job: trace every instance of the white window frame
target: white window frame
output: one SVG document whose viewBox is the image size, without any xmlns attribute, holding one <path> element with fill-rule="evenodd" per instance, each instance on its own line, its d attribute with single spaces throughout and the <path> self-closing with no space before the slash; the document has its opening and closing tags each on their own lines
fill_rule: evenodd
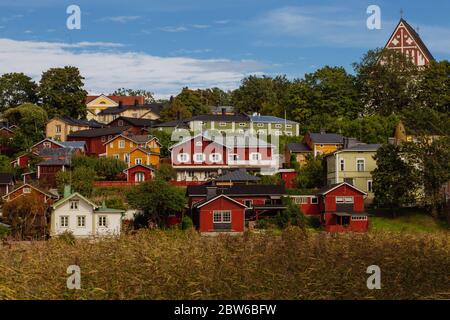
<svg viewBox="0 0 450 320">
<path fill-rule="evenodd" d="M 231 223 L 232 221 L 232 219 L 231 210 L 214 210 L 213 213 L 213 223 Z M 224 218 L 224 214 L 227 214 L 229 217 L 229 219 L 225 220 Z M 216 215 L 220 215 L 220 219 L 216 219 Z"/>
<path fill-rule="evenodd" d="M 69 226 L 69 216 L 65 216 L 67 215 L 64 216 L 60 216 L 60 227 L 63 228 L 68 228 Z"/>
<path fill-rule="evenodd" d="M 340 171 L 345 171 L 345 159 L 340 159 Z"/>
<path fill-rule="evenodd" d="M 145 173 L 143 172 L 139 172 L 141 171 L 135 173 L 135 182 L 144 182 L 145 180 Z"/>
<path fill-rule="evenodd" d="M 214 163 L 217 163 L 222 161 L 222 155 L 219 153 L 211 153 L 209 157 L 209 160 Z M 216 155 L 218 159 L 216 160 L 214 160 L 214 158 Z"/>
<path fill-rule="evenodd" d="M 281 136 L 282 135 L 282 131 L 278 130 L 275 130 L 274 133 L 276 136 Z"/>
<path fill-rule="evenodd" d="M 367 191 L 369 192 L 373 192 L 373 180 L 368 180 L 367 183 Z M 369 186 L 370 184 L 370 188 Z"/>
<path fill-rule="evenodd" d="M 280 124 L 275 124 L 275 126 L 274 127 L 278 129 L 282 128 L 282 125 Z"/>
<path fill-rule="evenodd" d="M 31 188 L 27 187 L 24 187 L 23 189 L 23 193 L 26 194 L 32 193 L 31 192 Z"/>
<path fill-rule="evenodd" d="M 253 205 L 253 200 L 251 199 L 245 199 L 244 201 L 244 205 L 246 205 L 248 207 L 252 207 Z M 246 204 L 249 203 L 249 205 Z"/>
<path fill-rule="evenodd" d="M 318 204 L 318 197 L 311 197 L 311 204 Z"/>
<path fill-rule="evenodd" d="M 119 159 L 119 154 L 114 154 L 113 157 L 115 159 Z"/>
<path fill-rule="evenodd" d="M 229 161 L 236 161 L 240 160 L 239 158 L 239 154 L 233 153 L 232 154 L 228 154 L 228 157 Z M 235 156 L 236 158 L 236 159 L 234 158 Z"/>
<path fill-rule="evenodd" d="M 356 161 L 356 171 L 359 172 L 365 172 L 365 159 L 363 158 L 357 158 Z M 363 169 L 364 170 L 359 170 L 359 166 L 358 161 L 362 161 Z"/>
<path fill-rule="evenodd" d="M 250 160 L 253 161 L 261 161 L 262 157 L 261 153 L 257 152 L 252 152 L 254 153 L 250 153 Z M 257 158 L 255 160 L 254 157 L 256 154 Z"/>
<path fill-rule="evenodd" d="M 77 216 L 77 227 L 80 228 L 85 228 L 86 226 L 86 216 L 82 215 L 84 216 Z"/>
<path fill-rule="evenodd" d="M 125 140 L 119 140 L 118 147 L 120 149 L 124 149 L 125 147 Z"/>
<path fill-rule="evenodd" d="M 294 198 L 294 203 L 297 204 L 308 204 L 308 197 L 302 196 L 298 196 L 300 197 L 294 197 L 293 200 Z"/>
<path fill-rule="evenodd" d="M 189 154 L 187 153 L 179 153 L 177 156 L 177 158 L 178 162 L 183 163 L 185 163 L 189 162 Z M 184 159 L 181 158 L 186 158 Z"/>
<path fill-rule="evenodd" d="M 227 125 L 226 122 L 219 122 L 219 126 L 221 127 L 225 127 Z"/>
<path fill-rule="evenodd" d="M 194 156 L 194 162 L 199 163 L 201 163 L 205 161 L 205 155 L 202 153 L 195 153 Z M 198 159 L 199 156 L 201 156 L 201 159 Z"/>
<path fill-rule="evenodd" d="M 69 206 L 71 211 L 75 211 L 79 210 L 79 206 L 80 202 L 79 200 L 70 200 L 69 202 Z"/>
<path fill-rule="evenodd" d="M 257 127 L 261 128 L 264 127 L 264 123 L 259 123 L 258 122 Z"/>
<path fill-rule="evenodd" d="M 61 133 L 62 129 L 61 125 L 55 125 L 55 132 L 57 133 Z"/>
<path fill-rule="evenodd" d="M 354 202 L 354 197 L 352 196 L 336 196 L 335 200 L 336 204 L 353 204 Z"/>
<path fill-rule="evenodd" d="M 291 124 L 287 124 L 286 123 L 285 128 L 288 129 L 292 128 L 292 125 Z"/>
<path fill-rule="evenodd" d="M 243 122 L 239 123 L 239 127 L 245 127 L 246 125 L 246 123 L 241 123 Z"/>
<path fill-rule="evenodd" d="M 202 146 L 203 142 L 201 141 L 196 141 L 195 144 L 195 146 Z"/>
<path fill-rule="evenodd" d="M 142 158 L 136 158 L 135 160 L 135 164 L 138 165 L 142 164 Z"/>
<path fill-rule="evenodd" d="M 51 142 L 43 142 L 43 148 L 51 148 Z"/>
<path fill-rule="evenodd" d="M 99 227 L 103 227 L 107 228 L 108 224 L 108 221 L 107 216 L 103 215 L 99 216 L 98 217 L 98 225 Z"/>
</svg>

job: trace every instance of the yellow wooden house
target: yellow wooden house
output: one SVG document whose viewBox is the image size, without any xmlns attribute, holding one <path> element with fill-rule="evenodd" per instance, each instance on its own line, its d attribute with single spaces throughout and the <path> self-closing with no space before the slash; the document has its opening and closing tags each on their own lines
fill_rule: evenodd
<svg viewBox="0 0 450 320">
<path fill-rule="evenodd" d="M 313 133 L 309 132 L 304 135 L 303 143 L 307 145 L 312 152 L 312 153 L 315 158 L 317 155 L 326 155 L 335 152 L 343 147 L 344 139 L 343 135 L 332 133 L 327 133 L 323 131 L 319 133 Z"/>
<path fill-rule="evenodd" d="M 395 128 L 394 133 L 394 142 L 397 146 L 403 142 L 417 142 L 418 138 L 419 137 L 411 132 L 408 132 L 404 124 L 400 121 L 399 122 Z M 429 143 L 431 143 L 436 140 L 437 140 L 441 137 L 440 135 L 428 133 L 424 135 Z"/>
<path fill-rule="evenodd" d="M 156 137 L 145 135 L 125 135 L 121 134 L 105 142 L 106 152 L 106 156 L 115 158 L 124 161 L 129 167 L 139 163 L 145 165 L 151 165 L 157 167 L 159 167 L 161 145 Z"/>
</svg>

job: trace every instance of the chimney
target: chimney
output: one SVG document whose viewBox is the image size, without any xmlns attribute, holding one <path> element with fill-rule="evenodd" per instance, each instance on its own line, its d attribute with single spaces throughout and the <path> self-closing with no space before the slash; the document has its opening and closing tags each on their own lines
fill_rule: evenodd
<svg viewBox="0 0 450 320">
<path fill-rule="evenodd" d="M 326 132 L 324 128 L 321 128 L 320 130 L 320 134 L 326 134 Z"/>
<path fill-rule="evenodd" d="M 214 198 L 217 194 L 217 187 L 215 186 L 207 186 L 206 189 L 206 199 L 208 200 Z"/>
<path fill-rule="evenodd" d="M 71 194 L 71 186 L 69 185 L 64 185 L 64 192 L 63 194 L 64 198 L 69 197 Z"/>
<path fill-rule="evenodd" d="M 355 138 L 345 137 L 344 140 L 344 149 L 347 149 L 355 146 L 359 144 L 362 144 Z"/>
<path fill-rule="evenodd" d="M 221 111 L 222 109 L 222 115 L 225 115 L 226 113 L 226 108 L 222 107 Z"/>
</svg>

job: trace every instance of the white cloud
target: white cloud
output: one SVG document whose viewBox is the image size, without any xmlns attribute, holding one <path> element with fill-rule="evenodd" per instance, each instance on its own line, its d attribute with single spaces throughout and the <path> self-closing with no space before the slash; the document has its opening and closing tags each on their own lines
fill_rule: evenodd
<svg viewBox="0 0 450 320">
<path fill-rule="evenodd" d="M 195 24 L 191 25 L 192 28 L 199 29 L 205 29 L 210 28 L 210 25 L 202 24 Z"/>
<path fill-rule="evenodd" d="M 214 23 L 219 24 L 227 24 L 231 21 L 229 20 L 217 20 L 215 21 L 214 22 Z"/>
<path fill-rule="evenodd" d="M 99 21 L 107 21 L 112 22 L 125 23 L 130 21 L 134 21 L 143 18 L 140 16 L 111 16 L 109 17 L 105 17 L 100 19 Z"/>
<path fill-rule="evenodd" d="M 179 27 L 173 26 L 168 26 L 164 27 L 161 27 L 158 29 L 164 32 L 176 33 L 177 32 L 184 32 L 189 30 L 186 27 L 182 26 L 177 26 Z"/>
<path fill-rule="evenodd" d="M 85 87 L 92 94 L 108 93 L 119 87 L 126 87 L 151 90 L 159 96 L 167 96 L 177 93 L 184 85 L 193 88 L 202 88 L 215 86 L 225 89 L 232 89 L 238 86 L 241 79 L 247 75 L 258 73 L 268 66 L 253 60 L 203 59 L 197 59 L 185 57 L 161 57 L 139 52 L 118 52 L 104 51 L 101 47 L 109 48 L 112 44 L 105 42 L 99 42 L 91 43 L 85 42 L 74 44 L 26 41 L 22 41 L 0 38 L 0 74 L 11 72 L 25 72 L 34 79 L 39 80 L 42 72 L 50 68 L 71 65 L 78 67 L 85 78 Z M 74 52 L 72 48 L 86 48 L 81 52 Z"/>
</svg>

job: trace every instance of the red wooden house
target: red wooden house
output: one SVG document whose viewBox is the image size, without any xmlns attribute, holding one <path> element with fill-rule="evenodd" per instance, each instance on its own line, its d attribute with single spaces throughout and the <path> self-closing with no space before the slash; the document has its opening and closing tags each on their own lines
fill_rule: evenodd
<svg viewBox="0 0 450 320">
<path fill-rule="evenodd" d="M 243 232 L 245 227 L 239 228 L 240 224 L 233 225 L 229 220 L 233 221 L 234 215 L 238 215 L 234 219 L 240 220 L 240 213 L 244 212 L 244 221 L 251 221 L 264 216 L 271 216 L 275 215 L 286 208 L 282 203 L 281 199 L 286 193 L 285 187 L 281 185 L 235 185 L 223 187 L 210 184 L 206 185 L 191 185 L 187 187 L 188 206 L 195 225 L 202 232 Z M 230 214 L 225 213 L 225 218 L 219 218 L 219 213 L 222 217 L 224 212 L 230 212 Z M 214 218 L 214 211 L 217 211 L 216 218 Z M 235 206 L 238 202 L 241 206 Z M 227 196 L 225 198 L 218 196 Z"/>
<path fill-rule="evenodd" d="M 11 162 L 11 166 L 15 168 L 24 168 L 28 167 L 29 162 L 31 159 L 31 158 L 30 154 L 26 153 L 28 154 L 23 154 L 19 156 Z"/>
<path fill-rule="evenodd" d="M 3 196 L 3 200 L 7 202 L 13 201 L 18 198 L 25 195 L 33 195 L 39 198 L 43 202 L 50 205 L 53 204 L 54 201 L 58 199 L 58 196 L 55 195 L 48 192 L 46 192 L 30 184 L 24 184 Z"/>
<path fill-rule="evenodd" d="M 318 191 L 316 195 L 300 196 L 290 196 L 294 203 L 298 204 L 300 208 L 305 215 L 315 216 L 319 217 L 324 227 L 325 231 L 332 232 L 344 232 L 348 231 L 363 232 L 368 230 L 369 225 L 368 216 L 364 211 L 364 200 L 367 194 L 354 186 L 344 182 L 344 183 L 337 184 L 325 187 Z"/>
<path fill-rule="evenodd" d="M 129 127 L 128 131 L 135 135 L 140 135 L 147 134 L 148 129 L 152 127 L 157 122 L 154 120 L 142 118 L 134 118 L 121 116 L 115 119 L 106 125 L 109 127 Z"/>
<path fill-rule="evenodd" d="M 4 172 L 0 173 L 0 195 L 3 195 L 9 193 L 10 189 L 11 191 L 14 186 L 15 182 L 14 174 L 10 173 L 2 173 Z"/>
<path fill-rule="evenodd" d="M 139 164 L 138 164 L 124 170 L 125 175 L 126 174 L 127 178 L 127 182 L 133 182 L 138 183 L 153 179 L 154 173 L 154 168 L 150 166 Z"/>
<path fill-rule="evenodd" d="M 132 134 L 132 130 L 129 131 L 130 127 L 126 126 L 122 127 L 110 127 L 77 131 L 72 133 L 67 136 L 68 141 L 86 141 L 86 153 L 89 155 L 93 155 L 97 156 L 105 154 L 106 150 L 105 142 L 122 133 Z"/>
</svg>

